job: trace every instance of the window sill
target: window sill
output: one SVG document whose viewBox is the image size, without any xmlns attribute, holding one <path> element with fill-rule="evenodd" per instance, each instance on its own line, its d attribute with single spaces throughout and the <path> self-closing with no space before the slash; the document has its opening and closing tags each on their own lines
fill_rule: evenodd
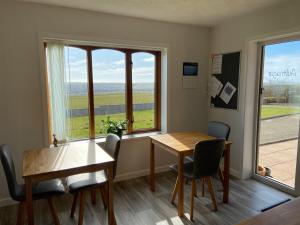
<svg viewBox="0 0 300 225">
<path fill-rule="evenodd" d="M 163 132 L 159 131 L 154 131 L 156 132 L 149 132 L 134 134 L 124 135 L 122 136 L 122 140 L 120 141 L 126 141 L 133 140 L 137 139 L 144 138 L 155 135 L 161 134 Z M 102 138 L 96 138 L 95 141 L 97 143 L 104 143 L 106 138 L 104 137 Z"/>
</svg>

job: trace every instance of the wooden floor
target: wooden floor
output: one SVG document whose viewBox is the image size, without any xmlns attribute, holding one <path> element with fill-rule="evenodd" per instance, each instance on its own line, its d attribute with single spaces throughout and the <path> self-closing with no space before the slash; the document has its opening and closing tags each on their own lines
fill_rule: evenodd
<svg viewBox="0 0 300 225">
<path fill-rule="evenodd" d="M 230 204 L 222 204 L 222 191 L 221 184 L 218 180 L 214 180 L 214 185 L 219 209 L 216 213 L 212 211 L 212 205 L 207 190 L 205 198 L 199 197 L 195 199 L 194 219 L 194 223 L 190 222 L 187 218 L 178 218 L 176 207 L 170 203 L 170 196 L 175 180 L 175 174 L 169 172 L 157 174 L 157 191 L 153 194 L 149 189 L 147 177 L 144 177 L 116 183 L 115 188 L 115 212 L 118 225 L 174 225 L 197 224 L 223 225 L 228 224 L 234 224 L 257 213 L 262 209 L 289 197 L 291 197 L 285 194 L 253 180 L 243 180 L 231 179 L 230 186 Z M 96 205 L 91 204 L 90 197 L 87 201 L 84 220 L 84 224 L 89 225 L 100 224 L 107 225 L 107 212 L 103 207 L 101 200 L 99 198 Z M 70 218 L 71 196 L 67 195 L 54 200 L 59 212 L 60 221 L 62 225 L 73 225 L 77 224 L 77 209 L 74 220 Z M 51 225 L 52 221 L 46 201 L 41 201 L 35 202 L 35 214 L 36 224 L 41 225 Z M 0 225 L 11 225 L 16 223 L 17 206 L 13 205 L 0 208 Z M 189 203 L 190 185 L 185 185 L 185 211 L 188 217 L 189 207 Z M 200 186 L 198 182 L 198 193 L 200 194 Z"/>
</svg>

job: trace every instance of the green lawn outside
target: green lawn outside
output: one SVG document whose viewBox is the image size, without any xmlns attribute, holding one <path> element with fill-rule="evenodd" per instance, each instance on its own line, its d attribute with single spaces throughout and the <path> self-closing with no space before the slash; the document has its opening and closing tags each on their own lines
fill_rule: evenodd
<svg viewBox="0 0 300 225">
<path fill-rule="evenodd" d="M 75 117 L 71 119 L 71 138 L 77 139 L 78 138 L 89 138 L 89 116 L 83 116 L 81 117 Z M 154 127 L 154 110 L 145 110 L 141 111 L 134 111 L 134 118 L 133 129 L 145 129 Z M 94 104 L 95 108 L 101 106 L 108 105 L 112 105 L 125 104 L 125 99 L 124 94 L 120 93 L 107 93 L 103 94 L 99 94 L 94 96 Z M 113 120 L 126 120 L 126 116 L 125 113 L 117 113 L 119 114 L 105 115 L 99 115 L 95 116 L 95 127 L 96 135 L 102 136 L 106 134 L 100 132 L 101 120 L 106 120 L 108 115 Z M 88 109 L 88 101 L 87 96 L 70 96 L 70 109 Z M 133 104 L 146 103 L 154 103 L 154 94 L 150 92 L 138 92 L 133 95 Z"/>
<path fill-rule="evenodd" d="M 106 94 L 99 94 L 94 96 L 94 103 L 95 107 L 105 105 L 112 105 L 125 104 L 125 99 L 124 94 L 120 93 L 108 93 Z M 153 93 L 145 92 L 137 92 L 139 93 L 134 93 L 133 98 L 133 102 L 134 104 L 145 103 L 153 103 L 154 101 L 154 95 Z M 71 96 L 70 99 L 70 108 L 73 109 L 77 109 L 88 108 L 88 103 L 87 96 Z"/>
<path fill-rule="evenodd" d="M 300 113 L 300 107 L 296 107 L 280 105 L 262 105 L 261 112 L 261 118 L 264 119 L 276 116 L 286 115 L 289 114 Z"/>
<path fill-rule="evenodd" d="M 78 138 L 88 138 L 89 136 L 89 120 L 88 116 L 85 116 L 81 117 L 75 117 L 71 119 L 71 138 L 77 139 Z M 143 111 L 138 111 L 134 112 L 134 117 L 135 121 L 133 125 L 134 129 L 140 129 L 153 128 L 154 126 L 154 110 L 145 110 Z M 108 115 L 97 115 L 99 116 L 95 116 L 95 126 L 96 136 L 102 136 L 106 134 L 100 132 L 101 120 L 106 120 L 106 119 Z M 125 113 L 119 113 L 121 114 L 115 114 L 109 116 L 113 120 L 125 120 Z"/>
</svg>

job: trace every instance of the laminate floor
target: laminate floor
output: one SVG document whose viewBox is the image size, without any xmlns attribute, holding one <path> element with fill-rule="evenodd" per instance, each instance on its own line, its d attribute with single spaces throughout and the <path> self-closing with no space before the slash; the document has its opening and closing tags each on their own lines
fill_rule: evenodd
<svg viewBox="0 0 300 225">
<path fill-rule="evenodd" d="M 230 200 L 229 204 L 222 204 L 222 187 L 220 182 L 214 178 L 214 187 L 217 199 L 218 207 L 218 212 L 212 211 L 212 205 L 206 188 L 205 197 L 200 197 L 201 192 L 200 183 L 197 184 L 198 196 L 195 200 L 194 218 L 195 222 L 188 221 L 188 218 L 181 218 L 177 216 L 177 211 L 176 207 L 170 203 L 171 192 L 176 178 L 172 172 L 166 172 L 156 175 L 156 192 L 152 193 L 149 188 L 147 177 L 143 177 L 115 183 L 114 190 L 115 214 L 118 225 L 180 225 L 195 224 L 224 225 L 235 224 L 244 219 L 259 213 L 260 210 L 271 205 L 287 198 L 291 198 L 291 196 L 274 189 L 251 179 L 247 180 L 239 180 L 232 178 L 230 182 Z M 92 205 L 88 194 L 86 201 L 86 206 L 84 216 L 84 225 L 107 224 L 107 212 L 104 208 L 98 192 L 96 205 Z M 78 207 L 74 219 L 70 218 L 70 211 L 72 200 L 72 195 L 66 195 L 55 199 L 55 203 L 59 213 L 61 225 L 73 225 L 77 224 L 78 212 Z M 36 225 L 48 225 L 52 224 L 52 218 L 46 201 L 41 200 L 34 203 Z M 16 223 L 17 205 L 11 205 L 0 208 L 0 225 L 11 225 Z M 189 216 L 190 190 L 190 185 L 185 185 L 185 211 L 187 216 Z"/>
</svg>

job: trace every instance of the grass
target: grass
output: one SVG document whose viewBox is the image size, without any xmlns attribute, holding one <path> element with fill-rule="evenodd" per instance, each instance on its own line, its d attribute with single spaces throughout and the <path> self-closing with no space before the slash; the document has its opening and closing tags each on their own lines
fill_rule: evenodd
<svg viewBox="0 0 300 225">
<path fill-rule="evenodd" d="M 85 116 L 81 117 L 75 117 L 71 119 L 71 138 L 88 138 L 89 136 L 89 118 L 88 116 Z M 153 128 L 154 126 L 154 110 L 145 110 L 143 111 L 138 111 L 134 112 L 134 116 L 135 120 L 133 125 L 134 129 L 138 129 Z M 96 136 L 106 135 L 101 131 L 101 120 L 106 120 L 106 119 L 108 115 L 97 115 L 99 116 L 95 116 L 95 128 Z M 127 119 L 125 113 L 118 113 L 120 114 L 116 114 L 110 115 L 110 116 L 112 120 L 123 120 Z"/>
<path fill-rule="evenodd" d="M 89 116 L 82 116 L 80 117 L 75 117 L 70 119 L 71 127 L 71 138 L 89 138 Z M 154 110 L 145 110 L 141 111 L 134 111 L 134 119 L 133 128 L 134 130 L 152 128 L 154 127 Z M 125 104 L 125 99 L 124 94 L 120 93 L 107 93 L 103 94 L 99 94 L 94 96 L 94 102 L 95 108 L 100 106 L 107 105 L 112 105 Z M 117 113 L 119 114 L 105 115 L 99 115 L 95 116 L 95 131 L 97 136 L 105 135 L 101 129 L 101 120 L 106 120 L 107 116 L 110 116 L 112 120 L 126 120 L 126 113 Z M 70 101 L 70 109 L 88 109 L 88 101 L 87 96 L 71 96 Z M 149 92 L 140 92 L 138 93 L 134 93 L 133 98 L 133 104 L 146 103 L 154 103 L 154 94 Z"/>
<path fill-rule="evenodd" d="M 263 105 L 261 111 L 261 118 L 263 119 L 270 118 L 276 116 L 287 115 L 289 114 L 300 113 L 300 107 L 296 107 L 280 105 Z"/>
<path fill-rule="evenodd" d="M 112 105 L 125 104 L 125 99 L 124 94 L 120 93 L 107 93 L 105 94 L 99 94 L 94 96 L 94 103 L 95 107 L 103 105 Z M 87 96 L 71 96 L 70 101 L 70 108 L 73 109 L 77 109 L 88 108 L 88 101 Z M 154 101 L 154 94 L 152 93 L 146 92 L 148 93 L 141 92 L 137 93 L 133 93 L 133 102 L 134 104 L 145 103 L 153 103 Z"/>
</svg>

